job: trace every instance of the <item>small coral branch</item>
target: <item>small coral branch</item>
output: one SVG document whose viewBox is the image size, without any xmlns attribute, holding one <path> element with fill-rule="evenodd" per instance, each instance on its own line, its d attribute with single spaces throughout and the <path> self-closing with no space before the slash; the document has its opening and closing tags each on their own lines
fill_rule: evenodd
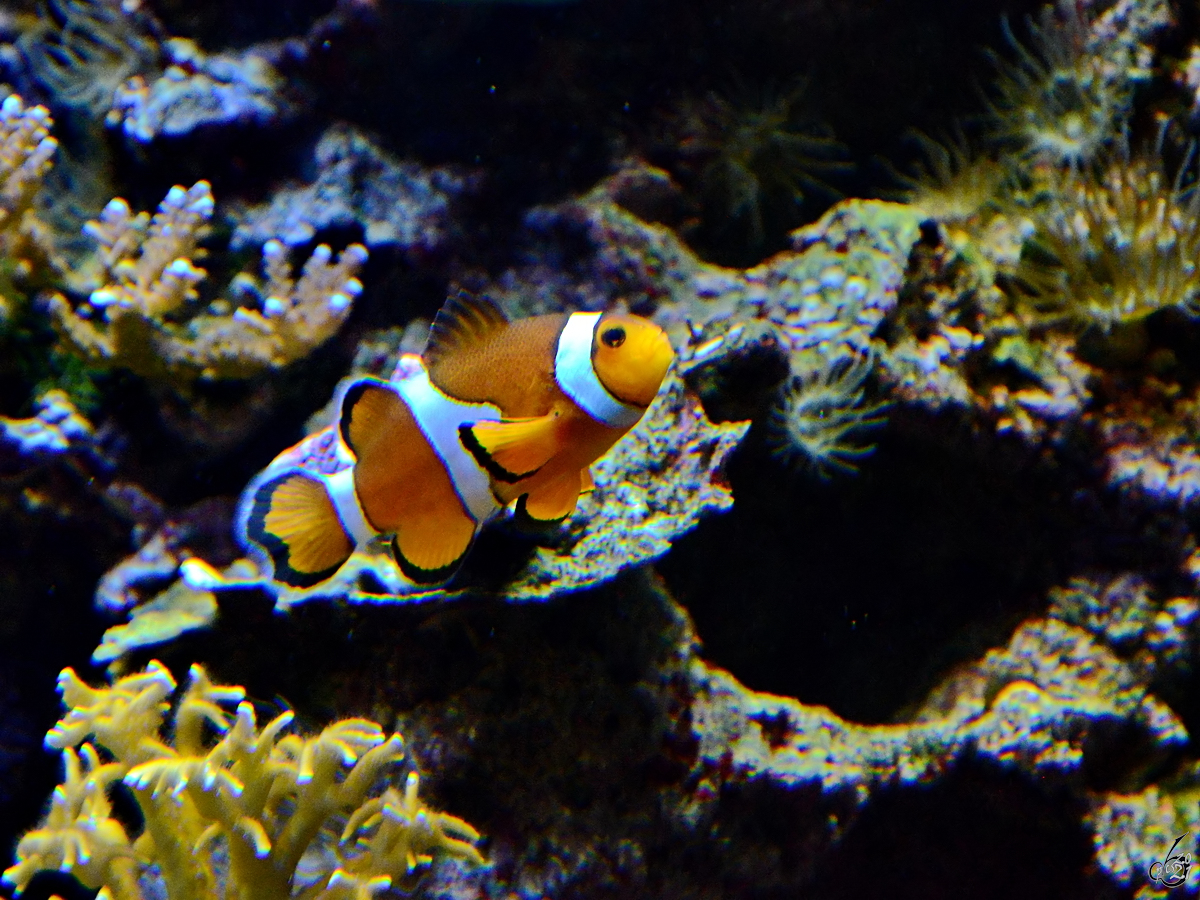
<svg viewBox="0 0 1200 900">
<path fill-rule="evenodd" d="M 234 295 L 251 306 L 217 299 L 204 312 L 195 310 L 198 286 L 207 273 L 196 265 L 215 205 L 209 184 L 201 180 L 187 190 L 178 185 L 170 190 L 153 218 L 144 212 L 134 215 L 125 201 L 117 197 L 83 230 L 98 243 L 97 255 L 106 283 L 92 292 L 85 303 L 75 306 L 60 294 L 50 299 L 54 323 L 68 346 L 93 365 L 127 369 L 144 377 L 186 384 L 195 379 L 247 378 L 267 369 L 282 367 L 300 358 L 330 338 L 343 323 L 362 287 L 355 275 L 367 259 L 367 250 L 357 243 L 348 247 L 334 260 L 329 246 L 319 245 L 295 280 L 281 242 L 269 240 L 263 249 L 264 287 L 250 274 L 238 275 L 231 286 Z"/>
<path fill-rule="evenodd" d="M 0 105 L 0 231 L 7 232 L 19 225 L 52 162 L 58 143 L 49 133 L 52 121 L 46 108 L 42 106 L 26 107 L 19 95 L 11 94 Z"/>
<path fill-rule="evenodd" d="M 418 797 L 419 777 L 410 772 L 403 793 L 389 786 L 378 797 L 369 796 L 404 754 L 401 735 L 386 737 L 378 724 L 361 718 L 333 722 L 314 738 L 284 733 L 294 718 L 286 711 L 261 727 L 242 687 L 214 685 L 202 668 L 194 665 L 168 731 L 166 721 L 176 683 L 162 663 L 152 662 L 145 671 L 121 678 L 110 688 L 92 688 L 67 668 L 58 683 L 68 713 L 47 735 L 46 746 L 63 751 L 65 778 L 54 794 L 45 821 L 19 841 L 16 863 L 2 875 L 21 892 L 39 870 L 69 872 L 90 889 L 117 900 L 139 900 L 150 895 L 177 900 L 284 898 L 292 895 L 294 874 L 301 863 L 317 874 L 299 896 L 313 900 L 363 900 L 393 885 L 409 884 L 438 859 L 453 858 L 474 867 L 487 864 L 475 846 L 480 834 L 463 820 L 430 809 Z M 144 818 L 144 831 L 133 839 L 113 816 L 109 789 L 120 781 L 130 790 Z"/>
<path fill-rule="evenodd" d="M 92 292 L 89 303 L 96 309 L 136 310 L 148 317 L 161 317 L 177 312 L 187 301 L 196 298 L 195 285 L 202 281 L 206 273 L 191 263 L 203 255 L 198 245 L 203 236 L 215 205 L 208 182 L 200 181 L 187 191 L 177 185 L 169 191 L 152 220 L 145 212 L 133 215 L 126 201 L 115 197 L 103 210 L 99 220 L 87 223 L 83 232 L 95 240 L 108 281 L 104 287 Z"/>
</svg>

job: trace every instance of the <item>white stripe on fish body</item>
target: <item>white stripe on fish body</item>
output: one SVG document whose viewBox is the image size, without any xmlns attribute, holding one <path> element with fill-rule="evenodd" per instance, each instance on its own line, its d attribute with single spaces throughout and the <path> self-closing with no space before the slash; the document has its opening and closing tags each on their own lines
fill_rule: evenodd
<svg viewBox="0 0 1200 900">
<path fill-rule="evenodd" d="M 350 467 L 324 477 L 325 484 L 339 518 L 345 530 L 357 545 L 366 544 L 380 533 L 371 525 L 362 508 L 357 495 L 354 479 L 354 468 Z"/>
<path fill-rule="evenodd" d="M 489 475 L 461 443 L 459 425 L 481 421 L 500 421 L 500 410 L 491 404 L 462 402 L 446 395 L 431 382 L 427 369 L 422 365 L 403 378 L 390 383 L 408 406 L 427 441 L 445 466 L 455 490 L 472 518 L 480 525 L 496 514 L 500 508 L 491 490 Z"/>
<path fill-rule="evenodd" d="M 578 405 L 589 416 L 605 425 L 615 428 L 630 428 L 641 418 L 644 410 L 619 400 L 606 389 L 595 372 L 592 360 L 593 333 L 602 314 L 577 312 L 570 315 L 559 337 L 555 360 L 555 376 L 560 389 Z"/>
</svg>

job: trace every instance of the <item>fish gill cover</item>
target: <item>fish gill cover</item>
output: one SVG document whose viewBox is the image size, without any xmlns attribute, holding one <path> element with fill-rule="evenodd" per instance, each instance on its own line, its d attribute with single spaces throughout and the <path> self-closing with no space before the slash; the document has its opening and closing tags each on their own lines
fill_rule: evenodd
<svg viewBox="0 0 1200 900">
<path fill-rule="evenodd" d="M 1200 886 L 1188 867 L 1200 830 L 1197 679 L 1200 361 L 1195 240 L 1200 21 L 1192 7 L 1155 0 L 870 4 L 815 0 L 520 3 L 312 0 L 282 5 L 164 0 L 7 0 L 0 8 L 0 823 L 11 860 L 0 891 L 28 896 L 191 897 L 1163 897 Z M 487 298 L 516 324 L 547 313 L 635 313 L 666 331 L 676 358 L 648 410 L 576 486 L 577 504 L 562 520 L 533 524 L 518 513 L 495 515 L 445 586 L 415 587 L 382 539 L 364 541 L 336 573 L 302 589 L 279 583 L 234 534 L 239 495 L 272 461 L 325 479 L 357 463 L 334 400 L 343 378 L 373 376 L 385 387 L 413 376 L 437 310 L 458 294 Z"/>
</svg>

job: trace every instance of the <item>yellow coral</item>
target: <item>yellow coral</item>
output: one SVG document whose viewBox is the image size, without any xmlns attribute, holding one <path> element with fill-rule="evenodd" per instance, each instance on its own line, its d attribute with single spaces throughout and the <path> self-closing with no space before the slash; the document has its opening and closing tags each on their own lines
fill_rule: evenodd
<svg viewBox="0 0 1200 900">
<path fill-rule="evenodd" d="M 197 314 L 190 307 L 207 272 L 194 263 L 204 254 L 200 247 L 215 205 L 208 182 L 200 181 L 188 189 L 172 187 L 153 218 L 144 212 L 134 215 L 125 201 L 117 197 L 106 206 L 99 219 L 85 226 L 85 233 L 96 241 L 106 284 L 91 292 L 87 302 L 76 308 L 61 294 L 51 298 L 50 306 L 55 325 L 69 346 L 94 365 L 126 368 L 144 377 L 187 382 L 195 378 L 241 378 L 294 362 L 330 338 L 343 323 L 362 287 L 354 276 L 368 256 L 362 245 L 350 245 L 335 261 L 328 246 L 317 246 L 298 279 L 294 279 L 282 244 L 270 240 L 263 249 L 265 288 L 244 272 L 231 285 L 236 294 L 261 309 L 221 299 L 209 305 L 209 312 Z"/>
<path fill-rule="evenodd" d="M 381 796 L 362 805 L 349 820 L 340 839 L 344 843 L 360 831 L 370 836 L 359 838 L 359 844 L 366 852 L 359 858 L 388 858 L 404 866 L 401 872 L 389 873 L 394 879 L 430 864 L 437 855 L 454 856 L 477 866 L 483 866 L 486 862 L 475 846 L 481 835 L 462 819 L 447 814 L 431 812 L 418 798 L 419 776 L 415 771 L 408 775 L 403 795 L 391 786 Z"/>
<path fill-rule="evenodd" d="M 999 162 L 976 151 L 962 132 L 958 131 L 943 143 L 918 132 L 913 136 L 922 156 L 915 162 L 913 175 L 895 175 L 902 188 L 902 198 L 906 203 L 918 207 L 929 217 L 943 223 L 962 222 L 976 216 L 996 201 L 1006 175 L 1004 168 Z"/>
<path fill-rule="evenodd" d="M 1075 165 L 1091 160 L 1115 136 L 1131 102 L 1133 81 L 1145 77 L 1130 50 L 1114 40 L 1108 47 L 1095 46 L 1087 18 L 1075 0 L 1061 0 L 1045 6 L 1037 19 L 1027 18 L 1028 43 L 1018 40 L 1005 20 L 1004 31 L 1013 53 L 1012 59 L 990 52 L 996 71 L 991 110 L 996 137 L 1015 145 L 1022 154 L 1035 161 Z"/>
<path fill-rule="evenodd" d="M 201 667 L 193 665 L 188 685 L 178 703 L 169 741 L 161 735 L 176 682 L 162 664 L 154 661 L 142 672 L 121 678 L 110 688 L 91 688 L 69 668 L 60 675 L 59 688 L 68 712 L 46 737 L 47 746 L 63 750 L 66 773 L 44 822 L 19 841 L 16 864 L 4 873 L 4 880 L 22 890 L 36 872 L 46 869 L 67 871 L 109 900 L 139 900 L 138 869 L 153 864 L 170 900 L 269 900 L 291 896 L 295 872 L 303 857 L 319 857 L 323 868 L 300 895 L 311 900 L 364 899 L 446 856 L 480 867 L 486 862 L 474 845 L 480 835 L 465 821 L 430 809 L 419 800 L 417 773 L 410 773 L 403 796 L 391 786 L 372 800 L 367 795 L 405 753 L 400 735 L 386 737 L 378 724 L 360 718 L 335 722 L 313 738 L 283 733 L 294 717 L 286 711 L 260 728 L 241 687 L 214 685 Z M 107 789 L 120 780 L 130 789 L 142 812 L 145 829 L 132 843 L 111 812 Z M 113 760 L 101 765 L 98 746 Z M 347 819 L 339 839 L 334 827 Z"/>
<path fill-rule="evenodd" d="M 1027 300 L 1038 314 L 1083 326 L 1094 325 L 1108 331 L 1122 324 L 1139 322 L 1158 309 L 1174 305 L 1194 312 L 1200 284 L 1196 261 L 1200 254 L 1200 192 L 1181 184 L 1186 171 L 1171 179 L 1157 154 L 1117 154 L 1104 162 L 1053 177 L 1047 202 L 1032 210 L 1036 231 L 1021 259 L 1016 276 L 1026 293 L 1018 299 Z"/>
<path fill-rule="evenodd" d="M 70 747 L 64 751 L 65 782 L 55 789 L 48 814 L 42 826 L 24 836 L 20 845 L 17 864 L 4 873 L 4 880 L 22 887 L 40 870 L 59 870 L 72 872 L 83 884 L 105 887 L 112 900 L 138 900 L 133 850 L 122 826 L 111 817 L 111 804 L 107 795 L 108 787 L 121 779 L 122 765 L 115 763 L 101 764 L 94 746 L 84 743 L 77 752 Z"/>
</svg>

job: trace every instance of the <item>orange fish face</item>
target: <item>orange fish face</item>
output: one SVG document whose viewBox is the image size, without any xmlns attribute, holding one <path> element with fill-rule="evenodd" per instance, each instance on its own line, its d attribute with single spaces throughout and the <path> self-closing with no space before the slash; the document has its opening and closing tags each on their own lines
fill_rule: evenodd
<svg viewBox="0 0 1200 900">
<path fill-rule="evenodd" d="M 645 408 L 652 402 L 674 357 L 674 352 L 664 331 L 652 322 L 639 316 L 621 313 L 609 313 L 601 317 L 593 332 L 592 361 L 595 373 L 607 391 L 620 401 Z"/>
</svg>

